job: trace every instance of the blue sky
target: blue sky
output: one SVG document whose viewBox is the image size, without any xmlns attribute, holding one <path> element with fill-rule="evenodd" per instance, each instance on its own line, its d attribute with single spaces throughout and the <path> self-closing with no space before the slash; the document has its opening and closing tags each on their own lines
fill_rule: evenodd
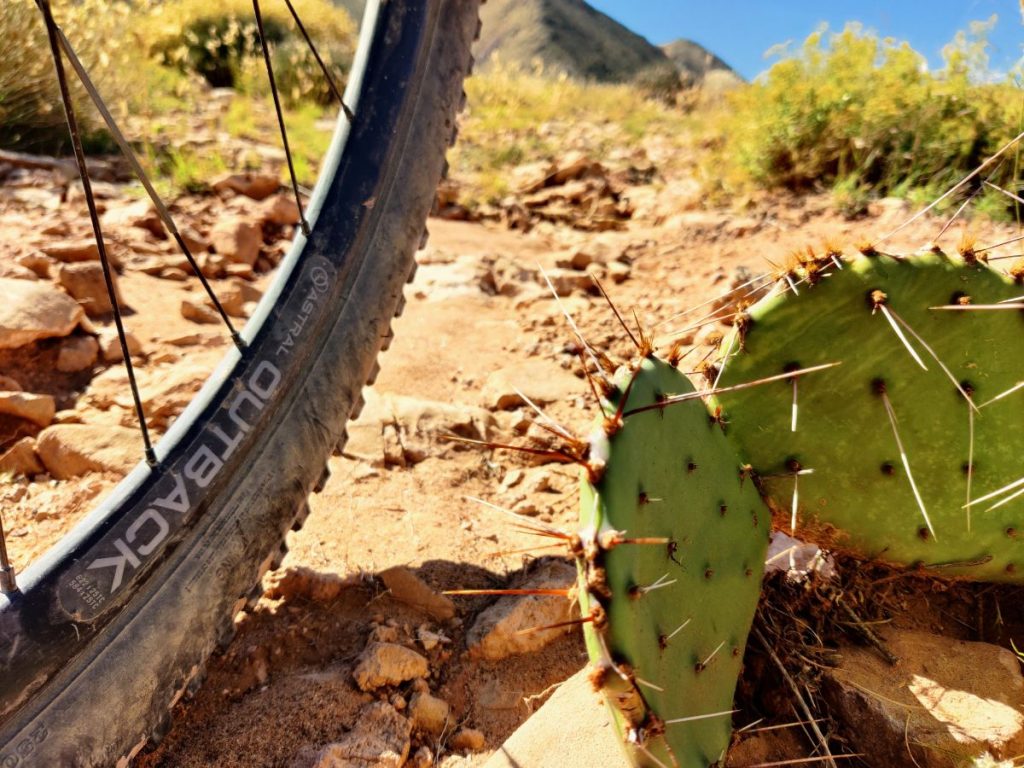
<svg viewBox="0 0 1024 768">
<path fill-rule="evenodd" d="M 798 44 L 822 22 L 839 31 L 847 21 L 858 21 L 882 35 L 909 41 L 913 48 L 927 56 L 932 67 L 941 65 L 941 49 L 959 29 L 966 29 L 971 20 L 984 20 L 996 13 L 1000 19 L 990 37 L 992 67 L 1007 71 L 1021 56 L 1024 35 L 1019 0 L 823 0 L 622 0 L 588 0 L 592 5 L 658 45 L 682 36 L 694 40 L 721 57 L 749 80 L 771 64 L 763 55 L 771 46 L 790 40 Z"/>
</svg>

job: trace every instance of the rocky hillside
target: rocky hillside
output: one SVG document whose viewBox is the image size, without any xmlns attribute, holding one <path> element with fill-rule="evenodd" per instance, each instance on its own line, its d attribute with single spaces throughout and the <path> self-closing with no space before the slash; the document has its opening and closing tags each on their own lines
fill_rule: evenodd
<svg viewBox="0 0 1024 768">
<path fill-rule="evenodd" d="M 710 71 L 727 73 L 738 81 L 742 81 L 741 77 L 722 59 L 699 44 L 690 40 L 681 38 L 660 47 L 665 55 L 673 62 L 680 73 L 695 83 L 701 82 Z"/>
</svg>

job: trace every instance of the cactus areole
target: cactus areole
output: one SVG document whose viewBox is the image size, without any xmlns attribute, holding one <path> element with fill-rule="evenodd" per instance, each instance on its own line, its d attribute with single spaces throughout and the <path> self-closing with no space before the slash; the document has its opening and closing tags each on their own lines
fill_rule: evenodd
<svg viewBox="0 0 1024 768">
<path fill-rule="evenodd" d="M 1024 573 L 1024 494 L 1013 497 L 1024 485 L 1024 427 L 1024 319 L 1020 284 L 969 255 L 963 259 L 928 251 L 905 259 L 873 254 L 844 264 L 835 259 L 805 262 L 745 314 L 746 321 L 723 342 L 722 387 L 824 362 L 841 361 L 843 365 L 814 375 L 720 396 L 730 438 L 754 469 L 779 526 L 823 545 L 890 563 L 920 567 L 942 575 L 1018 582 Z"/>
<path fill-rule="evenodd" d="M 707 768 L 720 760 L 728 747 L 732 722 L 733 698 L 747 638 L 759 596 L 771 519 L 752 482 L 746 478 L 736 452 L 700 399 L 637 411 L 660 403 L 666 397 L 695 391 L 688 379 L 669 364 L 650 356 L 618 372 L 616 390 L 605 405 L 607 416 L 591 441 L 591 460 L 604 470 L 584 474 L 581 495 L 581 548 L 577 556 L 580 602 L 594 686 L 604 693 L 633 765 L 651 767 Z"/>
</svg>

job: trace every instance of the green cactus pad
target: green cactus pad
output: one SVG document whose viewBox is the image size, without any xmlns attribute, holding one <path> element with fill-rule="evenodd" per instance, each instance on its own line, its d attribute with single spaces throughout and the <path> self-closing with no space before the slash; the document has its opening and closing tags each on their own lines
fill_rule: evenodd
<svg viewBox="0 0 1024 768">
<path fill-rule="evenodd" d="M 630 414 L 631 410 L 658 403 L 666 396 L 695 392 L 688 379 L 667 363 L 650 357 L 619 373 L 616 398 L 628 391 L 622 427 L 614 428 L 615 397 L 607 406 L 608 428 L 599 429 L 591 442 L 591 473 L 585 473 L 581 493 L 580 599 L 582 615 L 594 617 L 585 627 L 587 648 L 594 663 L 593 681 L 606 695 L 633 765 L 651 767 L 707 768 L 720 760 L 730 741 L 734 692 L 762 580 L 764 557 L 770 532 L 770 516 L 750 479 L 744 479 L 739 459 L 700 399 L 675 403 L 659 409 Z M 673 719 L 713 716 L 675 723 Z M 638 537 L 657 541 L 629 543 Z"/>
<path fill-rule="evenodd" d="M 833 262 L 807 263 L 789 276 L 799 295 L 780 282 L 775 293 L 750 308 L 746 323 L 723 343 L 728 354 L 719 382 L 720 388 L 837 360 L 841 366 L 800 377 L 797 385 L 798 421 L 795 433 L 791 427 L 793 383 L 789 380 L 720 395 L 729 436 L 752 467 L 781 527 L 790 528 L 795 481 L 800 484 L 796 534 L 826 546 L 889 562 L 928 568 L 944 575 L 1019 582 L 1024 571 L 1024 497 L 986 512 L 998 498 L 966 508 L 971 459 L 970 497 L 975 500 L 1024 476 L 1024 389 L 984 406 L 1024 379 L 1024 313 L 1020 309 L 951 311 L 930 308 L 957 303 L 988 306 L 1022 295 L 1024 288 L 985 264 L 930 252 L 900 259 L 879 255 L 861 257 L 839 269 Z M 924 371 L 893 329 L 895 323 L 928 369 Z M 886 405 L 887 397 L 910 470 L 908 475 Z M 974 413 L 972 452 L 970 405 L 953 380 L 982 408 Z M 928 520 L 914 495 L 915 483 Z M 948 376 L 926 347 L 946 365 Z M 794 474 L 811 468 L 814 474 Z"/>
</svg>

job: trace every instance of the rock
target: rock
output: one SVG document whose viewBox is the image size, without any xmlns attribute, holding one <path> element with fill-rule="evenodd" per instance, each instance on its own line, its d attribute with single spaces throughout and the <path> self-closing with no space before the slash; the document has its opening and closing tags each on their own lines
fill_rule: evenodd
<svg viewBox="0 0 1024 768">
<path fill-rule="evenodd" d="M 317 603 L 328 603 L 340 596 L 345 589 L 353 586 L 353 582 L 333 573 L 317 571 L 305 566 L 291 566 L 285 569 L 277 569 L 266 576 L 266 594 L 270 599 L 285 600 L 291 602 L 298 600 Z"/>
<path fill-rule="evenodd" d="M 489 374 L 482 390 L 482 402 L 485 407 L 498 410 L 511 410 L 527 404 L 522 395 L 526 396 L 539 407 L 556 401 L 568 401 L 581 392 L 579 380 L 568 371 L 549 361 L 535 359 L 512 365 Z"/>
<path fill-rule="evenodd" d="M 423 733 L 437 736 L 445 730 L 449 723 L 450 707 L 447 702 L 428 693 L 418 692 L 413 695 L 409 705 L 409 712 L 414 728 Z"/>
<path fill-rule="evenodd" d="M 100 329 L 98 339 L 100 354 L 105 363 L 115 363 L 123 361 L 123 352 L 115 326 Z M 132 332 L 126 330 L 125 339 L 131 356 L 142 356 L 146 353 L 144 346 Z"/>
<path fill-rule="evenodd" d="M 66 263 L 93 261 L 99 261 L 99 252 L 98 247 L 94 239 L 89 238 L 75 241 L 63 241 L 45 244 L 39 247 L 43 253 L 61 262 Z"/>
<path fill-rule="evenodd" d="M 410 749 L 411 723 L 389 704 L 381 701 L 365 707 L 359 714 L 353 729 L 338 742 L 328 745 L 321 750 L 312 764 L 312 768 L 401 768 L 407 760 Z"/>
<path fill-rule="evenodd" d="M 62 342 L 58 354 L 56 365 L 58 371 L 69 373 L 79 372 L 90 369 L 95 365 L 99 354 L 99 345 L 96 339 L 90 335 L 72 336 Z"/>
<path fill-rule="evenodd" d="M 42 279 L 47 279 L 50 277 L 52 268 L 54 264 L 54 260 L 40 252 L 32 252 L 17 257 L 16 262 L 20 265 L 30 270 Z"/>
<path fill-rule="evenodd" d="M 262 292 L 253 286 L 243 281 L 236 280 L 228 287 L 217 292 L 217 297 L 225 311 L 232 317 L 248 317 L 248 310 L 254 302 L 258 302 L 262 297 Z M 212 303 L 207 303 L 212 309 Z"/>
<path fill-rule="evenodd" d="M 282 193 L 266 199 L 260 206 L 261 219 L 263 223 L 270 223 L 281 226 L 297 225 L 301 221 L 299 208 L 293 195 Z"/>
<path fill-rule="evenodd" d="M 18 392 L 23 391 L 22 385 L 14 378 L 0 373 L 0 391 L 11 392 Z"/>
<path fill-rule="evenodd" d="M 30 421 L 41 427 L 47 427 L 53 420 L 56 410 L 55 400 L 52 396 L 43 394 L 35 394 L 18 391 L 0 391 L 0 414 L 12 416 Z"/>
<path fill-rule="evenodd" d="M 47 428 L 37 436 L 36 451 L 48 473 L 57 479 L 66 479 L 91 472 L 106 471 L 122 474 L 129 472 L 142 458 L 141 441 L 138 430 L 112 426 L 68 424 L 58 424 Z"/>
<path fill-rule="evenodd" d="M 97 262 L 63 264 L 58 271 L 58 282 L 67 292 L 81 304 L 89 317 L 103 316 L 111 313 L 113 309 L 101 264 Z M 117 300 L 122 309 L 126 307 L 118 289 L 116 274 L 111 273 Z"/>
<path fill-rule="evenodd" d="M 500 660 L 510 656 L 533 652 L 542 648 L 567 633 L 576 630 L 572 625 L 524 634 L 519 634 L 523 630 L 569 621 L 574 617 L 574 605 L 564 596 L 529 595 L 501 598 L 479 614 L 466 636 L 468 650 L 471 656 L 491 660 Z M 555 589 L 570 588 L 576 581 L 576 569 L 567 562 L 556 560 L 541 560 L 524 581 L 510 585 L 518 589 Z"/>
<path fill-rule="evenodd" d="M 242 263 L 252 266 L 256 263 L 262 244 L 262 227 L 258 221 L 250 221 L 240 215 L 227 214 L 219 219 L 210 233 L 211 247 L 229 262 Z"/>
<path fill-rule="evenodd" d="M 7 473 L 17 476 L 25 476 L 30 477 L 42 473 L 44 468 L 35 452 L 35 440 L 29 436 L 18 441 L 0 456 L 0 475 Z"/>
<path fill-rule="evenodd" d="M 63 292 L 46 283 L 0 278 L 0 296 L 4 297 L 0 305 L 0 350 L 20 347 L 42 338 L 68 336 L 84 317 L 84 309 Z"/>
<path fill-rule="evenodd" d="M 631 276 L 631 265 L 616 261 L 609 264 L 608 273 L 613 283 L 617 284 L 621 284 Z"/>
<path fill-rule="evenodd" d="M 164 226 L 150 200 L 142 199 L 130 203 L 126 205 L 109 205 L 101 218 L 103 230 L 123 228 L 138 228 L 146 230 L 159 239 L 166 239 L 167 235 Z"/>
<path fill-rule="evenodd" d="M 208 251 L 211 246 L 210 241 L 191 225 L 179 226 L 179 233 L 191 253 L 195 255 Z"/>
<path fill-rule="evenodd" d="M 35 281 L 40 277 L 33 271 L 15 262 L 0 262 L 0 278 L 4 278 Z"/>
<path fill-rule="evenodd" d="M 435 764 L 435 757 L 431 749 L 425 745 L 419 747 L 415 753 L 410 759 L 406 768 L 434 768 Z"/>
<path fill-rule="evenodd" d="M 486 740 L 484 734 L 479 730 L 471 728 L 462 728 L 455 733 L 449 742 L 449 746 L 455 751 L 474 752 L 482 751 L 486 745 Z"/>
<path fill-rule="evenodd" d="M 902 630 L 885 633 L 883 642 L 900 661 L 891 667 L 872 648 L 844 646 L 839 666 L 826 672 L 824 691 L 832 712 L 841 718 L 855 750 L 869 755 L 879 765 L 927 768 L 954 768 L 985 759 L 1007 760 L 1024 753 L 1024 682 L 1017 657 L 1007 649 L 984 643 L 962 641 L 920 632 Z"/>
<path fill-rule="evenodd" d="M 412 679 L 425 677 L 429 672 L 427 659 L 415 651 L 394 643 L 370 643 L 364 651 L 353 673 L 359 688 L 364 691 L 378 688 L 387 685 L 396 685 Z"/>
<path fill-rule="evenodd" d="M 343 454 L 376 464 L 405 466 L 420 463 L 428 457 L 441 455 L 456 449 L 454 443 L 442 440 L 442 435 L 455 434 L 466 438 L 487 440 L 498 427 L 493 415 L 483 408 L 467 405 L 435 402 L 393 395 L 381 396 L 371 389 L 364 392 L 365 406 L 358 420 L 349 425 L 349 439 Z"/>
<path fill-rule="evenodd" d="M 511 173 L 511 186 L 521 194 L 534 194 L 546 185 L 554 170 L 554 166 L 549 162 L 542 161 L 516 166 Z"/>
<path fill-rule="evenodd" d="M 601 164 L 590 160 L 585 153 L 578 151 L 571 151 L 557 161 L 548 181 L 549 185 L 561 185 L 571 181 L 579 179 L 588 174 L 597 175 L 604 175 L 604 169 Z"/>
<path fill-rule="evenodd" d="M 624 755 L 606 706 L 593 689 L 584 669 L 563 682 L 547 702 L 512 734 L 484 765 L 484 768 L 603 768 L 628 768 L 630 764 Z"/>
<path fill-rule="evenodd" d="M 278 177 L 265 174 L 247 173 L 228 175 L 214 182 L 212 186 L 213 190 L 217 192 L 231 191 L 256 200 L 264 200 L 277 192 L 281 185 Z"/>
<path fill-rule="evenodd" d="M 202 303 L 186 299 L 182 299 L 180 306 L 181 315 L 186 319 L 201 324 L 217 324 L 221 322 L 221 318 L 215 310 Z"/>
<path fill-rule="evenodd" d="M 395 566 L 380 573 L 379 575 L 395 599 L 419 609 L 436 620 L 445 621 L 455 617 L 455 607 L 453 602 L 446 596 L 436 592 L 413 572 L 404 566 Z"/>
<path fill-rule="evenodd" d="M 550 280 L 551 286 L 559 297 L 569 296 L 575 291 L 587 292 L 596 287 L 595 283 L 588 273 L 570 269 L 556 268 L 548 271 L 543 275 L 538 275 L 538 283 L 547 288 L 547 281 Z"/>
</svg>

